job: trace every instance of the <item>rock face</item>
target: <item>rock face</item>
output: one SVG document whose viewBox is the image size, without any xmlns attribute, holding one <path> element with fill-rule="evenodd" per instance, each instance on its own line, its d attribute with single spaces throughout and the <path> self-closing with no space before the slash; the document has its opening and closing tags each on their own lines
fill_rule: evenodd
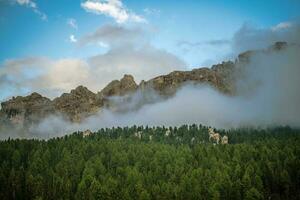
<svg viewBox="0 0 300 200">
<path fill-rule="evenodd" d="M 207 68 L 203 68 L 195 69 L 191 71 L 174 71 L 167 75 L 160 76 L 152 79 L 146 82 L 142 81 L 139 87 L 143 90 L 148 88 L 152 88 L 156 91 L 161 95 L 167 96 L 175 94 L 178 89 L 182 86 L 188 83 L 199 84 L 207 84 L 226 94 L 231 94 L 234 92 L 233 81 L 234 77 L 233 77 L 235 65 L 233 62 L 229 61 L 230 62 L 224 62 L 217 65 L 213 65 L 211 69 Z"/>
<path fill-rule="evenodd" d="M 73 90 L 69 93 L 65 93 L 59 97 L 54 99 L 53 101 L 53 105 L 56 111 L 63 114 L 72 121 L 75 122 L 79 122 L 84 118 L 99 111 L 102 106 L 102 100 L 97 98 L 96 95 L 85 87 L 81 86 L 80 86 Z"/>
<path fill-rule="evenodd" d="M 122 96 L 130 93 L 136 91 L 137 87 L 138 87 L 132 75 L 124 75 L 124 77 L 119 81 L 120 80 L 115 80 L 111 82 L 103 89 L 97 94 L 98 98 L 103 98 L 113 96 Z"/>
<path fill-rule="evenodd" d="M 6 102 L 1 103 L 2 111 L 1 109 L 2 121 L 4 116 L 7 122 L 12 124 L 13 125 L 18 125 L 22 126 L 25 124 L 32 122 L 36 122 L 50 114 L 54 114 L 54 108 L 50 99 L 44 97 L 37 93 L 33 93 L 30 95 L 25 97 L 17 96 L 19 97 L 14 97 L 10 100 Z"/>
<path fill-rule="evenodd" d="M 8 123 L 12 125 L 26 126 L 39 121 L 44 118 L 50 115 L 54 115 L 61 114 L 67 119 L 73 122 L 79 122 L 86 117 L 95 113 L 99 111 L 103 104 L 102 100 L 97 98 L 95 94 L 87 89 L 86 87 L 80 86 L 73 90 L 69 93 L 65 93 L 52 101 L 48 98 L 44 97 L 37 93 L 32 93 L 31 95 L 24 97 L 14 97 L 10 100 L 1 104 L 2 108 L 0 112 L 0 121 Z"/>
</svg>

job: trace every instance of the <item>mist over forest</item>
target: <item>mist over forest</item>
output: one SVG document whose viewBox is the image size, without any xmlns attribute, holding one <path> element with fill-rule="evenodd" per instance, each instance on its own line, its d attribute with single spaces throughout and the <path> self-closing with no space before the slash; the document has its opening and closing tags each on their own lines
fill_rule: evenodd
<svg viewBox="0 0 300 200">
<path fill-rule="evenodd" d="M 155 199 L 202 200 L 300 200 L 300 23 L 299 19 L 300 1 L 291 0 L 211 1 L 190 0 L 180 1 L 84 0 L 42 1 L 38 0 L 0 0 L 0 200 L 42 200 L 46 199 L 129 200 L 133 199 L 148 200 Z"/>
</svg>

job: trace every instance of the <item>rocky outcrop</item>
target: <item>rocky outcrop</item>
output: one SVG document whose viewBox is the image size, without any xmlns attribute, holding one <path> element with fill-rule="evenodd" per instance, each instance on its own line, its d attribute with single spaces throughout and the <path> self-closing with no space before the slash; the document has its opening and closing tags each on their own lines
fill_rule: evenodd
<svg viewBox="0 0 300 200">
<path fill-rule="evenodd" d="M 113 96 L 122 96 L 126 94 L 129 94 L 136 91 L 137 87 L 137 85 L 132 75 L 124 75 L 124 77 L 119 81 L 120 80 L 115 80 L 111 82 L 103 89 L 97 94 L 98 98 L 103 98 Z"/>
<path fill-rule="evenodd" d="M 24 124 L 33 123 L 38 121 L 46 116 L 54 113 L 54 108 L 52 103 L 50 99 L 44 97 L 37 93 L 32 93 L 31 95 L 24 97 L 19 96 L 17 97 L 13 97 L 11 100 L 1 103 L 2 108 L 0 113 L 2 120 L 5 120 L 13 125 L 18 125 L 23 126 Z"/>
<path fill-rule="evenodd" d="M 294 44 L 289 44 L 286 42 L 276 42 L 267 49 L 253 50 L 246 51 L 238 55 L 238 57 L 236 61 L 236 64 L 242 65 L 246 63 L 249 63 L 251 58 L 256 54 L 261 53 L 268 53 L 276 51 L 279 51 L 284 49 L 289 46 L 294 46 L 292 45 Z"/>
<path fill-rule="evenodd" d="M 191 71 L 175 71 L 170 73 L 170 74 L 157 77 L 145 82 L 143 80 L 139 86 L 142 90 L 146 90 L 147 88 L 151 88 L 158 92 L 160 95 L 167 96 L 175 94 L 178 89 L 182 86 L 189 83 L 196 84 L 206 84 L 211 86 L 222 92 L 227 94 L 231 94 L 234 92 L 233 81 L 233 74 L 235 66 L 234 62 L 228 61 L 230 62 L 224 62 L 217 65 L 213 65 L 211 69 L 205 68 L 194 69 Z"/>
<path fill-rule="evenodd" d="M 69 93 L 65 93 L 59 97 L 54 99 L 53 101 L 53 105 L 55 109 L 55 111 L 61 113 L 74 122 L 80 122 L 82 119 L 99 111 L 102 106 L 103 103 L 101 99 L 97 98 L 96 94 L 92 92 L 85 87 L 81 86 L 80 86 L 73 90 Z"/>
<path fill-rule="evenodd" d="M 10 100 L 2 103 L 1 106 L 2 108 L 0 112 L 0 122 L 7 123 L 13 125 L 26 126 L 39 121 L 50 115 L 63 115 L 67 119 L 73 122 L 79 122 L 83 119 L 99 111 L 103 105 L 102 99 L 98 99 L 95 93 L 92 92 L 85 87 L 80 86 L 73 90 L 69 93 L 65 93 L 59 97 L 55 98 L 52 102 L 49 98 L 44 97 L 37 93 L 32 93 L 31 95 L 23 97 L 19 96 L 18 97 L 14 97 Z"/>
</svg>

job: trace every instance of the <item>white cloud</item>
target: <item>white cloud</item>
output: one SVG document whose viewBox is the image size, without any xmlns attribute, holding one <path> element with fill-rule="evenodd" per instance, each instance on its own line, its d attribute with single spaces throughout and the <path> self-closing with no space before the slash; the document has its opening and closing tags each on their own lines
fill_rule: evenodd
<svg viewBox="0 0 300 200">
<path fill-rule="evenodd" d="M 134 13 L 126 9 L 121 0 L 88 0 L 80 4 L 86 11 L 91 12 L 98 14 L 103 14 L 111 17 L 115 19 L 117 23 L 124 23 L 129 21 L 138 22 L 146 22 L 146 20 L 141 16 L 137 15 Z"/>
<path fill-rule="evenodd" d="M 39 9 L 37 5 L 34 1 L 30 0 L 16 0 L 16 4 L 17 3 L 22 6 L 26 6 L 32 9 L 34 12 L 35 13 L 40 16 L 41 19 L 43 20 L 47 20 L 47 15 L 41 11 Z"/>
<path fill-rule="evenodd" d="M 272 27 L 271 30 L 273 31 L 277 31 L 290 28 L 292 25 L 292 23 L 290 22 L 282 22 L 278 24 L 277 25 Z"/>
<path fill-rule="evenodd" d="M 76 37 L 72 34 L 73 35 L 70 35 L 69 39 L 71 43 L 76 43 L 77 41 Z"/>
<path fill-rule="evenodd" d="M 70 17 L 67 21 L 67 24 L 71 27 L 75 29 L 78 29 L 77 21 L 75 19 L 71 18 Z"/>
<path fill-rule="evenodd" d="M 37 8 L 36 3 L 30 0 L 17 0 L 17 3 L 21 5 L 25 5 L 32 8 Z"/>
<path fill-rule="evenodd" d="M 54 97 L 59 95 L 63 92 L 69 91 L 70 89 L 75 87 L 81 84 L 87 85 L 90 75 L 90 70 L 88 65 L 85 61 L 77 59 L 68 59 L 52 60 L 47 58 L 35 57 L 30 58 L 18 59 L 13 59 L 5 61 L 3 65 L 0 66 L 0 86 L 4 88 L 4 90 L 11 90 L 6 93 L 10 96 L 15 95 L 21 95 L 27 91 L 31 92 L 35 91 L 49 97 Z"/>
<path fill-rule="evenodd" d="M 45 74 L 45 75 L 39 77 L 40 87 L 44 87 L 49 89 L 51 91 L 67 91 L 75 87 L 82 84 L 86 84 L 88 82 L 92 72 L 90 70 L 88 65 L 85 61 L 77 59 L 59 59 L 61 60 L 52 61 L 51 65 L 47 70 Z"/>
</svg>

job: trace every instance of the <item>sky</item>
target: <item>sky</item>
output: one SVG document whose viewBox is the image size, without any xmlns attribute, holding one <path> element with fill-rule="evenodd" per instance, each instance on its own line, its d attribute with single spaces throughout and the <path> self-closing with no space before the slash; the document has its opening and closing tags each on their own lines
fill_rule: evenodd
<svg viewBox="0 0 300 200">
<path fill-rule="evenodd" d="M 48 97 L 53 98 L 79 85 L 84 85 L 96 93 L 112 80 L 122 78 L 123 74 L 133 74 L 137 82 L 176 70 L 187 70 L 198 67 L 207 66 L 220 62 L 225 59 L 230 59 L 240 51 L 246 50 L 248 47 L 257 48 L 248 44 L 241 48 L 236 48 L 237 39 L 239 35 L 250 37 L 251 30 L 271 31 L 275 39 L 281 38 L 279 32 L 289 28 L 299 20 L 300 0 L 228 0 L 224 1 L 218 0 L 187 0 L 183 1 L 159 0 L 77 0 L 0 0 L 0 101 L 15 95 L 23 95 L 36 91 Z"/>
</svg>

